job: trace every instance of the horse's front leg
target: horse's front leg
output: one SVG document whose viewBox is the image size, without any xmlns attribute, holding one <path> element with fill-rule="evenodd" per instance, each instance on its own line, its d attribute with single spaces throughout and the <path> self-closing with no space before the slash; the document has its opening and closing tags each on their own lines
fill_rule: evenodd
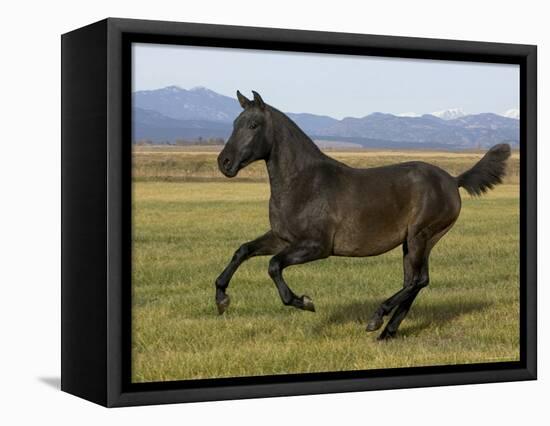
<svg viewBox="0 0 550 426">
<path fill-rule="evenodd" d="M 291 306 L 301 309 L 315 312 L 314 305 L 310 297 L 303 295 L 299 297 L 289 288 L 282 276 L 282 271 L 287 267 L 293 265 L 301 264 L 328 257 L 330 253 L 328 246 L 314 241 L 303 241 L 287 247 L 271 259 L 269 265 L 269 274 L 275 283 L 279 292 L 282 301 L 284 305 Z"/>
<path fill-rule="evenodd" d="M 252 241 L 242 244 L 234 254 L 230 262 L 215 281 L 216 291 L 216 302 L 219 314 L 223 314 L 229 305 L 230 299 L 226 292 L 226 290 L 233 275 L 241 264 L 248 259 L 255 256 L 266 255 L 271 255 L 276 253 L 284 248 L 286 243 L 274 235 L 272 231 L 268 231 L 267 233 Z"/>
</svg>

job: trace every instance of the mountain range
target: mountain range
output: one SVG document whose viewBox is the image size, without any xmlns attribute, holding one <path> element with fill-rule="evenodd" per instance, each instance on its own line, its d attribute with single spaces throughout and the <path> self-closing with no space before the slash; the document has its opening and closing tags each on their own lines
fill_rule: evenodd
<svg viewBox="0 0 550 426">
<path fill-rule="evenodd" d="M 429 114 L 406 113 L 397 115 L 377 112 L 359 118 L 347 117 L 340 120 L 327 116 L 304 113 L 286 113 L 296 124 L 314 140 L 353 143 L 366 147 L 467 149 L 476 148 L 486 148 L 500 142 L 507 142 L 516 147 L 519 143 L 519 112 L 511 109 L 502 115 L 493 113 L 467 114 L 460 109 L 450 109 Z M 172 143 L 179 139 L 214 138 L 228 138 L 232 130 L 232 123 L 242 110 L 236 99 L 222 95 L 204 87 L 198 87 L 188 90 L 175 86 L 169 86 L 161 89 L 139 91 L 133 92 L 133 141 L 148 140 L 154 143 Z"/>
</svg>

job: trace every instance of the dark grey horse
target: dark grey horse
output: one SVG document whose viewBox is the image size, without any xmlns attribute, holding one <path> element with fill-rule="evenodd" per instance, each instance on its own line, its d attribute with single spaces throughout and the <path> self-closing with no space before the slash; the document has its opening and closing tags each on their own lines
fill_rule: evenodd
<svg viewBox="0 0 550 426">
<path fill-rule="evenodd" d="M 276 285 L 284 305 L 315 312 L 313 301 L 307 296 L 297 296 L 286 283 L 281 272 L 287 267 L 333 256 L 366 257 L 380 255 L 402 244 L 403 252 L 404 283 L 402 289 L 382 303 L 368 322 L 367 331 L 374 331 L 381 327 L 385 316 L 396 310 L 379 338 L 393 337 L 420 290 L 429 284 L 428 260 L 431 250 L 443 235 L 449 231 L 459 216 L 461 205 L 459 187 L 464 187 L 471 195 L 480 195 L 500 182 L 505 172 L 506 161 L 510 155 L 510 145 L 502 144 L 492 147 L 478 163 L 458 177 L 454 177 L 438 167 L 422 162 L 410 162 L 366 169 L 352 168 L 325 155 L 301 129 L 283 113 L 266 104 L 255 91 L 252 102 L 237 91 L 238 99 L 244 110 L 235 120 L 232 134 L 218 158 L 219 169 L 226 177 L 235 177 L 239 170 L 258 160 L 265 160 L 271 187 L 269 206 L 270 230 L 256 239 L 240 246 L 225 269 L 216 280 L 216 301 L 220 315 L 228 308 L 230 299 L 226 292 L 231 278 L 241 263 L 254 256 L 273 255 L 269 263 L 268 272 Z"/>
</svg>

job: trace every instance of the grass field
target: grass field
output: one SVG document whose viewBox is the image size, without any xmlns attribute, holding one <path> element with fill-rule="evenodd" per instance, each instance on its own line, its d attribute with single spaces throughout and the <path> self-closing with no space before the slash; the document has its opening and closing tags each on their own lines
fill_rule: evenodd
<svg viewBox="0 0 550 426">
<path fill-rule="evenodd" d="M 261 163 L 254 166 L 238 180 L 220 179 L 215 167 L 215 151 L 152 149 L 136 150 L 134 158 L 134 208 L 132 377 L 137 382 L 259 375 L 519 360 L 519 237 L 518 158 L 514 153 L 506 183 L 482 198 L 473 199 L 463 193 L 463 209 L 455 226 L 436 246 L 431 255 L 431 283 L 420 294 L 394 340 L 381 343 L 375 339 L 378 333 L 365 333 L 366 322 L 379 303 L 399 289 L 402 283 L 401 252 L 399 248 L 381 256 L 361 259 L 333 258 L 289 268 L 284 272 L 287 283 L 298 294 L 306 293 L 314 300 L 317 312 L 311 313 L 283 306 L 274 285 L 267 274 L 268 258 L 255 258 L 242 265 L 229 286 L 232 304 L 224 316 L 218 316 L 214 300 L 214 281 L 238 246 L 268 230 L 268 189 Z M 418 159 L 438 164 L 455 174 L 473 165 L 481 153 L 393 152 L 329 152 L 350 165 L 363 166 Z"/>
</svg>

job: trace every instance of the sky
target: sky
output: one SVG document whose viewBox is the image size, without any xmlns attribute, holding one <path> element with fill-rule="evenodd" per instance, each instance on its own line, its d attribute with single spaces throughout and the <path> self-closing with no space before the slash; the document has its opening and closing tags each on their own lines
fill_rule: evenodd
<svg viewBox="0 0 550 426">
<path fill-rule="evenodd" d="M 470 114 L 486 112 L 502 113 L 519 107 L 519 66 L 515 65 L 373 57 L 327 54 L 265 51 L 257 50 L 148 44 L 137 43 L 132 46 L 133 67 L 132 90 L 150 90 L 176 85 L 186 89 L 203 86 L 221 94 L 234 97 L 237 89 L 250 98 L 252 89 L 259 92 L 266 103 L 286 112 L 304 112 L 331 116 L 340 119 L 347 116 L 362 117 L 374 112 L 398 114 L 411 112 L 422 114 L 458 107 Z"/>
</svg>

